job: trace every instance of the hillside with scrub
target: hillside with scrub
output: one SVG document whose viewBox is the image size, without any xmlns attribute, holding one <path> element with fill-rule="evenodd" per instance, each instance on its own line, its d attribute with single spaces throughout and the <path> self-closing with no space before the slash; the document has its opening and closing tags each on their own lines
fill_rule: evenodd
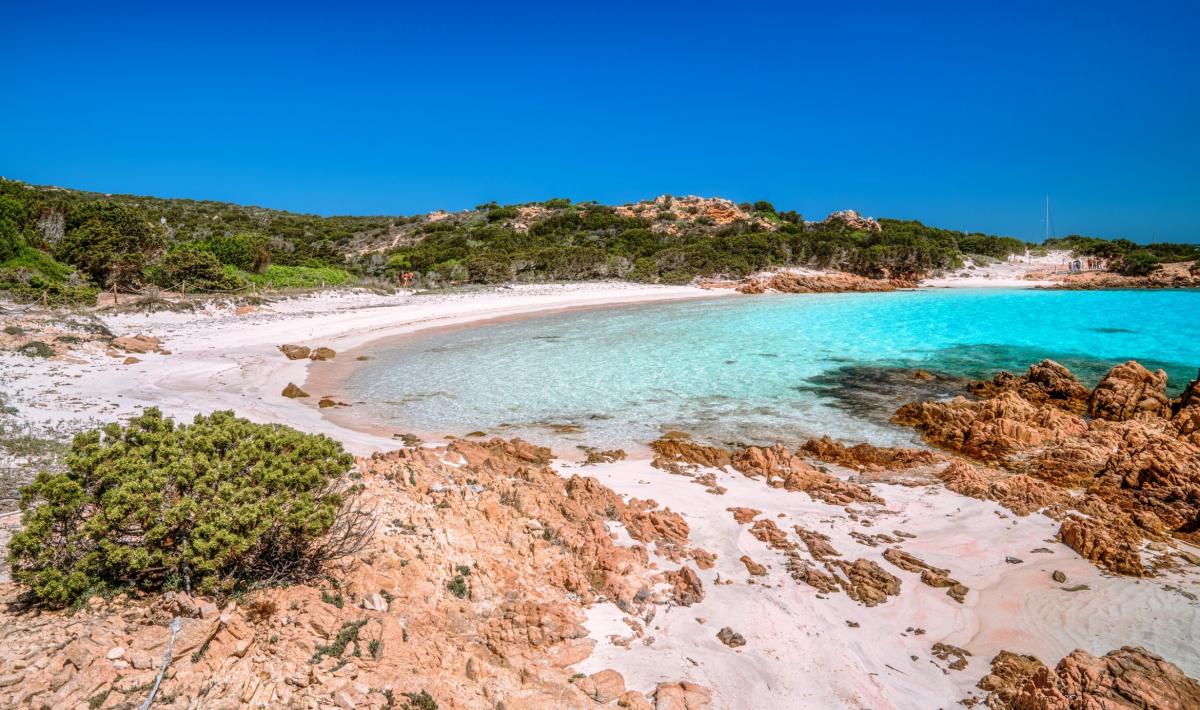
<svg viewBox="0 0 1200 710">
<path fill-rule="evenodd" d="M 1053 247 L 1110 259 L 1116 272 L 1139 276 L 1153 273 L 1162 263 L 1195 261 L 1200 255 L 1200 245 L 1152 244 L 1074 236 L 1033 245 L 1015 238 L 942 229 L 911 220 L 866 218 L 848 209 L 815 222 L 764 201 L 739 204 L 719 198 L 661 196 L 652 200 L 616 206 L 559 199 L 515 205 L 483 204 L 469 210 L 406 216 L 319 216 L 220 202 L 85 192 L 0 179 L 0 290 L 14 300 L 60 305 L 94 303 L 99 292 L 246 293 L 355 285 L 382 288 L 410 285 L 429 288 L 468 284 L 619 279 L 649 283 L 684 284 L 699 278 L 740 278 L 772 268 L 803 267 L 843 271 L 867 278 L 912 280 L 960 268 L 968 259 L 979 262 Z"/>
</svg>

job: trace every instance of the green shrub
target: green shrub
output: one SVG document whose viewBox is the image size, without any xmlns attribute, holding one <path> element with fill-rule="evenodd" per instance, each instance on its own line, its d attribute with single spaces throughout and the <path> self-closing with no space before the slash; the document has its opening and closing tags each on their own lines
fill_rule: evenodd
<svg viewBox="0 0 1200 710">
<path fill-rule="evenodd" d="M 495 222 L 517 218 L 519 215 L 519 208 L 513 205 L 509 205 L 500 207 L 499 206 L 490 208 L 487 213 L 487 218 L 489 222 Z"/>
<path fill-rule="evenodd" d="M 403 694 L 406 700 L 401 707 L 401 710 L 438 710 L 438 705 L 431 695 L 427 691 L 423 690 L 419 692 L 408 692 Z"/>
<path fill-rule="evenodd" d="M 340 268 L 328 267 L 289 266 L 271 265 L 262 274 L 246 273 L 242 277 L 260 287 L 275 289 L 310 288 L 344 285 L 353 282 L 355 277 L 349 272 Z"/>
<path fill-rule="evenodd" d="M 80 601 L 97 590 L 132 587 L 152 591 L 177 588 L 215 594 L 229 593 L 250 584 L 309 578 L 328 560 L 359 550 L 374 530 L 370 515 L 354 507 L 341 479 L 354 461 L 335 441 L 282 426 L 256 424 L 225 411 L 196 417 L 192 424 L 176 424 L 151 407 L 124 427 L 114 424 L 75 436 L 66 459 L 65 472 L 43 472 L 20 492 L 23 529 L 12 537 L 8 553 L 13 579 L 30 587 L 35 598 L 53 607 Z"/>
<path fill-rule="evenodd" d="M 0 291 L 6 292 L 16 302 L 45 302 L 50 305 L 95 304 L 98 290 L 80 280 L 70 267 L 57 261 L 47 253 L 23 243 L 14 255 L 0 264 Z"/>
<path fill-rule="evenodd" d="M 56 247 L 58 258 L 77 267 L 96 283 L 123 287 L 137 282 L 150 258 L 163 247 L 163 232 L 155 226 L 151 226 L 136 210 L 121 204 L 99 200 L 94 200 L 76 205 L 68 214 L 65 235 Z"/>
<path fill-rule="evenodd" d="M 446 585 L 448 590 L 458 598 L 463 599 L 468 596 L 469 589 L 464 575 L 459 574 L 449 580 Z"/>
<path fill-rule="evenodd" d="M 1124 255 L 1118 262 L 1113 270 L 1120 274 L 1127 276 L 1146 276 L 1161 268 L 1158 257 L 1146 250 L 1135 250 Z"/>
<path fill-rule="evenodd" d="M 147 269 L 147 275 L 152 282 L 165 289 L 191 291 L 212 291 L 233 289 L 238 285 L 238 281 L 227 274 L 224 267 L 215 255 L 193 244 L 182 244 L 174 247 L 157 263 Z"/>
<path fill-rule="evenodd" d="M 18 349 L 18 352 L 29 357 L 51 358 L 56 354 L 52 346 L 40 341 L 30 341 Z"/>
<path fill-rule="evenodd" d="M 17 255 L 23 243 L 20 237 L 17 226 L 15 223 L 0 216 L 0 263 L 7 261 Z"/>
<path fill-rule="evenodd" d="M 254 273 L 262 273 L 270 266 L 271 254 L 264 237 L 256 232 L 241 232 L 236 234 L 216 236 L 209 239 L 204 243 L 204 248 L 211 253 L 223 264 L 230 265 L 242 270 Z"/>
</svg>

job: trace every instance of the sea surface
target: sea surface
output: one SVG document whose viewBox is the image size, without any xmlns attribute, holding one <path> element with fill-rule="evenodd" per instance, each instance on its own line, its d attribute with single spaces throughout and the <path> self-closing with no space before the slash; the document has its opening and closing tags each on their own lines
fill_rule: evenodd
<svg viewBox="0 0 1200 710">
<path fill-rule="evenodd" d="M 355 414 L 400 431 L 463 435 L 474 431 L 525 438 L 561 449 L 574 446 L 627 447 L 650 441 L 669 430 L 681 430 L 713 443 L 796 443 L 815 435 L 882 444 L 913 443 L 913 432 L 888 422 L 893 411 L 908 400 L 958 395 L 968 379 L 988 377 L 1002 369 L 1018 372 L 1047 357 L 1070 367 L 1090 388 L 1113 365 L 1131 359 L 1168 372 L 1173 395 L 1200 369 L 1200 291 L 1066 291 L 963 289 L 862 294 L 768 295 L 621 307 L 558 314 L 417 335 L 378 346 L 342 383 L 343 394 L 356 399 Z M 935 376 L 914 378 L 915 368 Z"/>
</svg>

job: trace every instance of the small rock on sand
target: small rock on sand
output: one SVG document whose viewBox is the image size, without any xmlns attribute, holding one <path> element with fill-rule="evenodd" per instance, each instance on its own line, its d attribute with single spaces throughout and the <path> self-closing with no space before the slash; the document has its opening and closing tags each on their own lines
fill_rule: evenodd
<svg viewBox="0 0 1200 710">
<path fill-rule="evenodd" d="M 308 347 L 291 344 L 279 345 L 279 350 L 290 360 L 296 360 L 308 358 L 311 352 Z"/>
<path fill-rule="evenodd" d="M 282 392 L 282 396 L 290 398 L 300 398 L 309 397 L 309 394 L 293 383 L 289 383 Z"/>
<path fill-rule="evenodd" d="M 1058 583 L 1064 583 L 1067 581 L 1067 577 L 1064 572 L 1058 570 L 1054 570 L 1051 576 L 1054 581 Z"/>
<path fill-rule="evenodd" d="M 743 646 L 747 643 L 745 639 L 741 634 L 735 632 L 729 627 L 723 627 L 717 634 L 717 638 L 726 645 L 732 648 Z"/>
</svg>

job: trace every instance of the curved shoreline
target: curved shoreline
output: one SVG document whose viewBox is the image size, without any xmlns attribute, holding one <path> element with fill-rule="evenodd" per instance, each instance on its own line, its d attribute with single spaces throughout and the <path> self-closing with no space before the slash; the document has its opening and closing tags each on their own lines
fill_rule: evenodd
<svg viewBox="0 0 1200 710">
<path fill-rule="evenodd" d="M 324 397 L 339 400 L 346 381 L 362 362 L 359 358 L 369 358 L 376 352 L 393 344 L 413 338 L 562 314 L 621 308 L 708 298 L 721 298 L 740 295 L 730 290 L 700 289 L 701 293 L 661 297 L 612 300 L 603 302 L 521 309 L 485 317 L 455 319 L 451 322 L 412 327 L 408 324 L 399 325 L 395 331 L 360 342 L 338 352 L 338 356 L 332 361 L 308 364 L 301 387 L 317 401 Z M 466 435 L 423 428 L 420 423 L 387 426 L 375 422 L 371 417 L 356 414 L 354 402 L 348 407 L 337 406 L 317 409 L 321 416 L 340 429 L 355 431 L 391 440 L 401 434 L 413 434 L 427 443 L 443 442 L 447 439 Z M 636 442 L 628 442 L 626 449 L 633 459 L 649 458 L 649 449 Z M 577 450 L 554 450 L 557 457 L 566 460 L 582 458 Z"/>
<path fill-rule="evenodd" d="M 331 347 L 344 352 L 378 339 L 442 327 L 455 327 L 498 318 L 521 317 L 560 310 L 636 303 L 722 297 L 728 294 L 695 288 L 633 285 L 617 281 L 490 288 L 419 296 L 406 292 L 387 296 L 363 292 L 328 292 L 273 302 L 253 309 L 212 306 L 192 312 L 127 313 L 105 316 L 102 322 L 116 335 L 146 334 L 160 339 L 164 352 L 139 353 L 133 362 L 121 363 L 127 353 L 116 351 L 99 342 L 82 343 L 65 358 L 33 362 L 18 353 L 0 353 L 0 364 L 10 376 L 11 403 L 22 411 L 22 419 L 37 427 L 77 430 L 135 415 L 145 407 L 158 407 L 167 415 L 181 420 L 227 408 L 246 418 L 263 423 L 278 423 L 338 439 L 351 453 L 364 454 L 396 448 L 397 441 L 376 432 L 344 427 L 322 415 L 315 397 L 296 400 L 280 396 L 286 384 L 306 382 L 308 370 L 333 363 L 289 360 L 277 350 L 284 343 Z"/>
</svg>

